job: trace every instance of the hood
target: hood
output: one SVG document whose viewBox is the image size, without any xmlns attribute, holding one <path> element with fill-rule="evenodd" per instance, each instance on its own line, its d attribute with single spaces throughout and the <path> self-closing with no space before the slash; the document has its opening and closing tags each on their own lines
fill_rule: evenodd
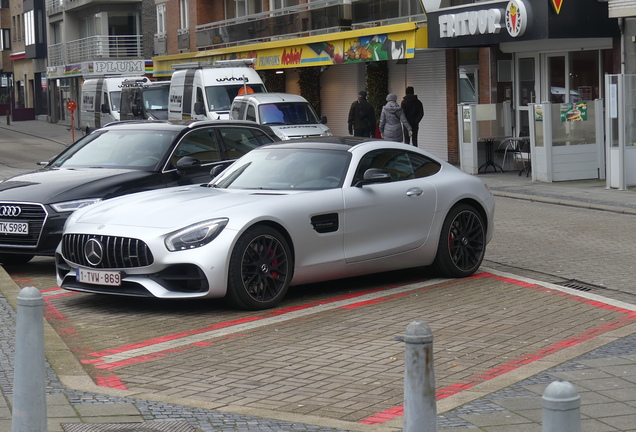
<svg viewBox="0 0 636 432">
<path fill-rule="evenodd" d="M 266 199 L 272 201 L 272 195 L 286 195 L 286 192 L 274 193 L 260 193 L 254 190 L 236 190 L 218 189 L 197 185 L 171 188 L 128 195 L 105 201 L 76 211 L 71 218 L 74 223 L 83 223 L 110 226 L 141 226 L 149 228 L 177 229 L 202 220 L 202 214 L 207 214 L 210 218 L 229 216 L 229 209 L 239 206 L 259 206 L 259 201 Z M 232 210 L 233 214 L 239 210 Z"/>
<path fill-rule="evenodd" d="M 297 125 L 269 125 L 279 136 L 283 136 L 287 138 L 297 138 L 319 136 L 323 135 L 327 131 L 330 129 L 326 126 L 321 124 L 301 124 Z"/>
<path fill-rule="evenodd" d="M 159 120 L 168 120 L 168 110 L 166 109 L 147 109 L 146 111 L 147 115 L 152 116 L 154 119 Z"/>
<path fill-rule="evenodd" d="M 148 172 L 135 170 L 92 168 L 67 169 L 53 168 L 46 168 L 34 172 L 22 174 L 12 177 L 0 183 L 0 201 L 10 201 L 33 202 L 47 204 L 79 199 L 103 197 L 108 195 L 127 183 L 136 183 L 153 174 Z"/>
<path fill-rule="evenodd" d="M 389 113 L 393 114 L 397 112 L 400 108 L 400 105 L 395 102 L 388 102 L 383 108 L 383 110 L 387 111 Z"/>
</svg>

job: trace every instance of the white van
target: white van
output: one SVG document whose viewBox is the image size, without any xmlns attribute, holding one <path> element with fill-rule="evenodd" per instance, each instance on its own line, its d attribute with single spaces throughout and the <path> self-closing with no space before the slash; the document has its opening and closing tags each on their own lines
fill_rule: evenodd
<svg viewBox="0 0 636 432">
<path fill-rule="evenodd" d="M 170 82 L 169 106 L 168 119 L 183 119 L 207 120 L 228 119 L 231 103 L 236 95 L 246 93 L 259 93 L 266 92 L 265 86 L 257 72 L 247 65 L 252 63 L 254 59 L 242 59 L 238 60 L 218 61 L 213 64 L 188 63 L 173 65 L 175 69 Z"/>
<path fill-rule="evenodd" d="M 130 79 L 123 81 L 121 89 L 121 97 L 119 113 L 121 120 L 168 120 L 169 81 L 157 81 L 153 82 L 146 78 L 142 80 Z"/>
<path fill-rule="evenodd" d="M 117 77 L 105 77 L 88 79 L 83 83 L 81 93 L 80 116 L 80 126 L 87 133 L 110 122 L 120 120 L 119 110 L 121 95 L 121 86 L 124 80 L 131 79 L 143 80 L 145 76 L 119 76 Z"/>
<path fill-rule="evenodd" d="M 297 95 L 285 93 L 263 93 L 259 94 L 238 95 L 233 102 L 230 115 L 230 119 L 250 120 L 271 127 L 280 139 L 286 140 L 298 138 L 325 136 L 332 136 L 330 129 L 325 125 L 328 119 L 324 116 L 319 120 L 313 108 L 305 98 Z"/>
</svg>

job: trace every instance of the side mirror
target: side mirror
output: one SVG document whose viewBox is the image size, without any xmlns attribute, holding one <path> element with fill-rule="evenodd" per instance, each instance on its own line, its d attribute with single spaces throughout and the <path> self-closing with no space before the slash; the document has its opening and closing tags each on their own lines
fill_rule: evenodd
<svg viewBox="0 0 636 432">
<path fill-rule="evenodd" d="M 321 119 L 321 124 L 327 124 L 327 118 L 326 116 L 322 116 Z"/>
<path fill-rule="evenodd" d="M 377 168 L 371 168 L 366 170 L 363 176 L 363 180 L 362 180 L 355 184 L 355 187 L 361 187 L 368 184 L 383 183 L 391 182 L 392 180 L 391 176 L 389 172 L 385 170 Z"/>
<path fill-rule="evenodd" d="M 188 156 L 184 156 L 177 162 L 176 167 L 178 171 L 182 170 L 186 170 L 196 168 L 201 166 L 201 162 L 200 160 L 193 157 Z"/>
<path fill-rule="evenodd" d="M 201 102 L 196 102 L 194 105 L 194 110 L 195 114 L 200 115 L 204 115 L 205 113 L 205 108 L 203 103 Z"/>
<path fill-rule="evenodd" d="M 102 104 L 101 107 L 101 113 L 107 114 L 110 113 L 109 105 L 107 104 Z"/>
<path fill-rule="evenodd" d="M 224 161 L 214 165 L 210 172 L 211 179 L 215 178 L 219 175 L 230 165 L 235 161 L 233 160 L 229 161 Z"/>
</svg>

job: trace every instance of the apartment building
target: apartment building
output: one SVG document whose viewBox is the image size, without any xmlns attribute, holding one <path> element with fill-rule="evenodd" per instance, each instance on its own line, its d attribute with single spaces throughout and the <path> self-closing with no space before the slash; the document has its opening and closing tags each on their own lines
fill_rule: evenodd
<svg viewBox="0 0 636 432">
<path fill-rule="evenodd" d="M 67 107 L 68 101 L 75 101 L 79 108 L 82 83 L 88 78 L 108 76 L 152 74 L 151 56 L 153 52 L 152 39 L 156 26 L 154 0 L 129 0 L 113 1 L 85 0 L 46 0 L 46 15 L 48 43 L 48 64 L 46 70 L 46 82 L 48 93 L 50 121 L 70 124 L 70 113 Z M 80 121 L 76 114 L 76 126 Z"/>
</svg>

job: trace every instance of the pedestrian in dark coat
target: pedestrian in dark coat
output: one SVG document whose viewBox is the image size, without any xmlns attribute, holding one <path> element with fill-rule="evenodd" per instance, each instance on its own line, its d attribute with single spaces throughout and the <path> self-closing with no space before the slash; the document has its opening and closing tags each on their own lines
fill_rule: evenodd
<svg viewBox="0 0 636 432">
<path fill-rule="evenodd" d="M 367 100 L 367 92 L 363 90 L 358 93 L 358 99 L 351 106 L 348 117 L 348 126 L 349 134 L 353 134 L 354 136 L 369 137 L 373 137 L 375 133 L 376 123 L 375 111 L 372 105 Z"/>
<path fill-rule="evenodd" d="M 386 99 L 387 103 L 383 106 L 380 118 L 379 128 L 383 139 L 388 140 L 402 142 L 403 140 L 403 128 L 407 130 L 406 135 L 411 135 L 411 128 L 400 106 L 397 102 L 397 96 L 394 94 L 389 94 Z"/>
<path fill-rule="evenodd" d="M 412 141 L 412 144 L 417 147 L 418 145 L 417 138 L 418 136 L 419 124 L 422 119 L 424 114 L 423 105 L 422 103 L 414 93 L 414 88 L 410 86 L 406 87 L 405 95 L 401 103 L 401 107 L 407 120 L 411 127 L 412 131 L 412 139 L 411 141 L 406 129 L 404 131 L 405 138 L 404 142 L 408 144 Z"/>
</svg>

